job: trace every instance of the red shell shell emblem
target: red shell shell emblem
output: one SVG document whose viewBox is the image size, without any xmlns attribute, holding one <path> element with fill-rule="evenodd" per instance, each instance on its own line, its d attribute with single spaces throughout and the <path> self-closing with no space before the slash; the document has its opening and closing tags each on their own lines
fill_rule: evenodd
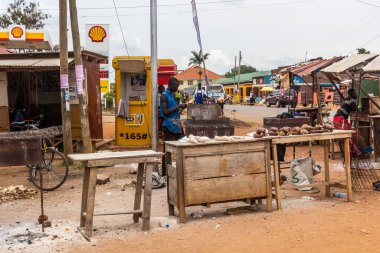
<svg viewBox="0 0 380 253">
<path fill-rule="evenodd" d="M 18 26 L 14 27 L 11 29 L 11 33 L 14 38 L 21 38 L 24 33 L 23 29 L 20 27 L 16 27 Z"/>
</svg>

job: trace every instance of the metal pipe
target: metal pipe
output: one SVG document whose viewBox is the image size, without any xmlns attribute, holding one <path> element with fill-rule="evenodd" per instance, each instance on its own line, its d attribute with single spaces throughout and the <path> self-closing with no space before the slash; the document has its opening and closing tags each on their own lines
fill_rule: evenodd
<svg viewBox="0 0 380 253">
<path fill-rule="evenodd" d="M 152 96 L 152 106 L 151 104 L 152 112 L 152 148 L 154 151 L 158 151 L 158 109 L 157 105 L 158 81 L 158 66 L 157 61 L 158 63 L 157 54 L 157 0 L 150 0 L 150 14 L 151 46 L 151 78 L 152 90 L 151 88 Z"/>
</svg>

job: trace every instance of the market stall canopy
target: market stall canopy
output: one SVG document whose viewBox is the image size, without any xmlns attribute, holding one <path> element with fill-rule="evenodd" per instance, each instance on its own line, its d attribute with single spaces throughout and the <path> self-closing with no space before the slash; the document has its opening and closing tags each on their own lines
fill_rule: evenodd
<svg viewBox="0 0 380 253">
<path fill-rule="evenodd" d="M 28 58 L 20 59 L 22 58 L 18 59 L 0 59 L 0 69 L 3 68 L 8 68 L 6 69 L 13 68 L 59 68 L 60 66 L 60 59 L 58 58 Z M 74 59 L 69 57 L 68 62 L 71 63 Z"/>
<path fill-rule="evenodd" d="M 380 56 L 377 57 L 365 66 L 363 69 L 364 72 L 375 73 L 376 73 L 380 74 Z"/>
<path fill-rule="evenodd" d="M 373 59 L 378 55 L 374 54 L 356 54 L 347 57 L 337 62 L 336 62 L 329 66 L 321 70 L 322 72 L 327 73 L 342 73 L 348 70 L 355 68 L 361 68 L 368 62 Z"/>
<path fill-rule="evenodd" d="M 319 59 L 300 64 L 292 68 L 291 69 L 290 71 L 294 74 L 302 77 L 306 76 L 310 76 L 315 72 L 332 64 L 337 61 L 341 59 L 342 58 L 335 57 L 331 59 Z"/>
<path fill-rule="evenodd" d="M 266 92 L 270 92 L 274 91 L 274 88 L 272 87 L 265 87 L 263 88 L 259 91 Z"/>
</svg>

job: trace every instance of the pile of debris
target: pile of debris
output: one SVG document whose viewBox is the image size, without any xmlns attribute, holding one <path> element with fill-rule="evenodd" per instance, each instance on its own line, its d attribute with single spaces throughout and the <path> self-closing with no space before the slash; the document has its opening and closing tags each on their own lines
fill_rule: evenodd
<svg viewBox="0 0 380 253">
<path fill-rule="evenodd" d="M 0 203 L 18 199 L 33 199 L 37 192 L 36 190 L 29 188 L 24 187 L 26 186 L 20 185 L 12 185 L 4 188 L 0 187 Z"/>
</svg>

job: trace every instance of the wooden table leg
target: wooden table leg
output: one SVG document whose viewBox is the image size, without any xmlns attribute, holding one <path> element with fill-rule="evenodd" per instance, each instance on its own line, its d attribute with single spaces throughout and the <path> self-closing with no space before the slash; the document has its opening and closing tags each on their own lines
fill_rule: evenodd
<svg viewBox="0 0 380 253">
<path fill-rule="evenodd" d="M 351 139 L 348 138 L 344 139 L 344 143 L 345 159 L 345 168 L 346 176 L 347 194 L 347 201 L 351 202 L 352 200 L 352 188 L 351 173 L 351 169 L 350 150 L 350 140 Z"/>
<path fill-rule="evenodd" d="M 266 154 L 266 170 L 267 184 L 267 188 L 266 209 L 267 212 L 272 212 L 272 178 L 271 174 L 270 155 L 270 144 L 268 141 L 266 144 L 265 156 Z"/>
<path fill-rule="evenodd" d="M 330 197 L 331 196 L 330 189 L 330 184 L 329 186 L 330 180 L 329 162 L 329 153 L 330 141 L 326 140 L 324 144 L 324 159 L 325 177 L 325 191 L 326 197 Z"/>
<path fill-rule="evenodd" d="M 89 179 L 87 199 L 86 215 L 85 222 L 85 235 L 89 237 L 91 237 L 92 233 L 93 223 L 94 205 L 95 201 L 96 181 L 97 173 L 97 169 L 95 168 L 91 168 L 89 172 Z"/>
<path fill-rule="evenodd" d="M 279 166 L 277 154 L 277 144 L 273 144 L 275 145 L 272 145 L 273 157 L 274 170 L 275 188 L 276 196 L 277 210 L 282 210 L 281 199 L 282 198 L 281 193 L 279 178 Z"/>
<path fill-rule="evenodd" d="M 174 205 L 171 204 L 169 200 L 169 192 L 170 178 L 168 172 L 167 174 L 167 178 L 166 182 L 167 186 L 167 198 L 168 208 L 169 216 L 173 216 L 175 215 L 174 210 Z M 172 157 L 171 152 L 166 152 L 165 154 L 166 160 L 165 158 L 166 164 L 162 166 L 168 167 L 165 165 L 169 164 L 172 165 Z"/>
<path fill-rule="evenodd" d="M 138 166 L 137 179 L 135 195 L 134 206 L 134 210 L 140 210 L 141 206 L 142 184 L 143 185 L 144 166 L 146 164 L 142 163 L 139 163 Z M 142 215 L 140 214 L 133 214 L 133 219 L 135 223 L 139 222 L 139 217 Z"/>
<path fill-rule="evenodd" d="M 150 226 L 150 222 L 151 204 L 152 184 L 152 176 L 154 164 L 152 163 L 147 163 L 145 167 L 145 176 L 144 197 L 144 203 L 142 217 L 143 221 L 142 226 L 142 230 L 145 231 L 149 230 Z"/>
<path fill-rule="evenodd" d="M 87 208 L 88 190 L 89 181 L 90 171 L 92 169 L 85 167 L 83 180 L 82 191 L 81 211 L 80 214 L 80 227 L 84 227 L 85 226 L 86 218 L 83 214 L 86 212 Z"/>
<path fill-rule="evenodd" d="M 181 223 L 185 223 L 186 221 L 185 201 L 184 192 L 184 183 L 183 162 L 183 150 L 182 148 L 178 148 L 178 150 L 176 160 L 177 180 L 178 204 L 179 218 L 179 222 Z"/>
</svg>

